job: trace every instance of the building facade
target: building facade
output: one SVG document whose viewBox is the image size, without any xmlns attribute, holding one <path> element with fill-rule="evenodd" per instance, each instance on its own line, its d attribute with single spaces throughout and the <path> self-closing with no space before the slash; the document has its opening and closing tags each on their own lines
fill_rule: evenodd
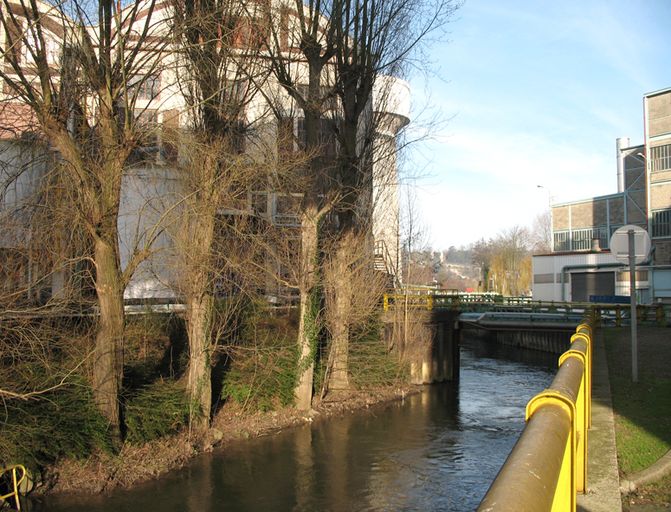
<svg viewBox="0 0 671 512">
<path fill-rule="evenodd" d="M 184 92 L 185 88 L 178 78 L 181 72 L 178 54 L 168 45 L 162 45 L 162 50 L 146 61 L 151 76 L 145 76 L 136 91 L 133 114 L 153 129 L 154 134 L 128 166 L 121 183 L 121 200 L 118 223 L 121 266 L 125 267 L 134 251 L 146 238 L 148 230 L 159 223 L 170 206 L 166 198 L 179 196 L 181 178 L 176 168 L 182 148 L 167 139 L 166 130 L 189 130 L 191 118 Z M 36 124 L 30 109 L 19 98 L 15 98 L 5 85 L 0 93 L 0 184 L 0 218 L 7 228 L 0 235 L 1 286 L 8 288 L 25 288 L 31 299 L 57 295 L 66 278 L 67 269 L 47 269 L 48 261 L 36 259 L 30 246 L 31 209 L 54 160 L 53 151 L 31 135 Z M 386 273 L 399 274 L 396 135 L 410 120 L 410 94 L 408 84 L 394 77 L 381 77 L 367 116 L 380 118 L 374 142 L 370 198 L 372 250 Z M 294 140 L 300 140 L 304 129 L 299 106 L 269 74 L 258 91 L 245 106 L 244 122 L 257 128 L 254 135 L 264 144 L 242 143 L 243 152 L 276 152 L 275 159 L 279 158 L 280 137 L 285 126 L 276 114 L 277 109 L 292 113 L 289 128 Z M 175 271 L 171 263 L 175 250 L 168 235 L 159 233 L 152 242 L 151 257 L 139 265 L 125 291 L 126 299 L 175 299 Z M 250 188 L 245 196 L 221 214 L 258 216 L 277 226 L 298 227 L 297 203 L 301 197 L 300 192 L 292 193 L 262 186 Z M 34 56 L 29 49 L 32 33 L 26 24 L 25 33 L 9 36 L 0 30 L 0 44 L 6 53 L 19 56 L 22 65 L 31 66 Z M 54 18 L 54 23 L 43 25 L 54 28 L 43 33 L 51 64 L 58 65 L 68 27 L 75 27 L 71 21 Z M 170 37 L 170 9 L 168 3 L 159 3 L 154 6 L 151 42 Z M 291 52 L 291 13 L 288 2 L 286 8 L 277 6 L 282 14 L 282 46 Z M 295 63 L 297 76 L 308 76 L 304 63 Z M 46 17 L 55 12 L 46 2 L 43 6 Z M 232 87 L 245 87 L 242 81 L 232 81 Z M 143 21 L 140 16 L 136 21 L 140 34 Z M 330 115 L 337 119 L 337 103 Z M 267 294 L 279 295 L 277 289 Z"/>
<path fill-rule="evenodd" d="M 611 296 L 629 295 L 629 273 L 610 253 L 609 246 L 610 238 L 617 229 L 625 225 L 636 225 L 646 229 L 652 240 L 651 258 L 637 270 L 637 291 L 642 302 L 671 301 L 671 88 L 646 94 L 643 99 L 644 129 L 644 142 L 640 145 L 631 145 L 629 138 L 619 138 L 616 142 L 617 193 L 551 205 L 553 253 L 533 256 L 533 297 L 538 300 L 588 301 Z"/>
</svg>

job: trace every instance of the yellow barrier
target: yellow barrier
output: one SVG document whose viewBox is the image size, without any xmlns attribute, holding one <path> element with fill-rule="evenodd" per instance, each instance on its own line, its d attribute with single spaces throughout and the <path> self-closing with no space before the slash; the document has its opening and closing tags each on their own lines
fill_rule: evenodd
<svg viewBox="0 0 671 512">
<path fill-rule="evenodd" d="M 9 484 L 12 491 L 6 494 L 0 496 L 0 506 L 7 499 L 13 497 L 15 502 L 16 510 L 20 510 L 21 508 L 19 495 L 22 491 L 22 488 L 29 486 L 28 474 L 24 466 L 20 465 L 14 465 L 3 468 L 0 472 L 0 476 L 4 476 L 6 473 L 11 472 L 11 481 Z M 21 472 L 21 476 L 17 479 L 17 472 Z"/>
<path fill-rule="evenodd" d="M 587 434 L 591 419 L 592 330 L 589 324 L 580 324 L 571 338 L 571 348 L 560 356 L 558 372 L 549 388 L 532 398 L 526 406 L 526 425 L 519 439 L 478 508 L 481 512 L 520 511 L 563 511 L 575 512 L 578 493 L 585 493 L 587 478 Z"/>
</svg>

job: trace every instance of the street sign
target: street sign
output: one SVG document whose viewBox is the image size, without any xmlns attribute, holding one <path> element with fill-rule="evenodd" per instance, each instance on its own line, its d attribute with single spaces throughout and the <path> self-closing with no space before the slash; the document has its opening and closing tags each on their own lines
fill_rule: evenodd
<svg viewBox="0 0 671 512">
<path fill-rule="evenodd" d="M 610 238 L 610 246 L 611 252 L 616 259 L 623 263 L 629 263 L 629 231 L 634 231 L 634 258 L 635 264 L 639 264 L 645 262 L 649 257 L 651 242 L 648 232 L 639 226 L 633 225 L 626 225 L 617 229 Z"/>
<path fill-rule="evenodd" d="M 638 383 L 638 366 L 637 317 L 636 274 L 636 265 L 644 262 L 648 260 L 651 246 L 651 241 L 648 233 L 639 226 L 631 225 L 625 225 L 614 232 L 611 238 L 610 243 L 611 252 L 621 263 L 628 263 L 629 267 L 630 287 L 630 314 L 631 336 L 631 347 L 632 381 Z"/>
</svg>

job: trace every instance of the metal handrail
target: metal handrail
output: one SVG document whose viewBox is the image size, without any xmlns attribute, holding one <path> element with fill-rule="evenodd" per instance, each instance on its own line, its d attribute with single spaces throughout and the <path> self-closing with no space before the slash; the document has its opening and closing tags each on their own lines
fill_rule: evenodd
<svg viewBox="0 0 671 512">
<path fill-rule="evenodd" d="M 481 503 L 478 510 L 490 512 L 513 511 L 576 511 L 577 493 L 585 493 L 587 477 L 587 443 L 588 429 L 591 424 L 591 385 L 592 363 L 591 356 L 592 330 L 590 324 L 584 323 L 577 327 L 576 332 L 571 338 L 571 348 L 560 356 L 558 372 L 549 388 L 532 398 L 526 406 L 526 425 L 519 439 Z"/>
<path fill-rule="evenodd" d="M 629 315 L 629 305 L 602 303 L 563 302 L 534 301 L 529 298 L 507 297 L 498 295 L 449 293 L 439 290 L 421 293 L 416 289 L 404 290 L 385 293 L 383 297 L 383 305 L 385 312 L 391 309 L 397 304 L 401 304 L 405 307 L 419 309 L 438 309 L 445 308 L 452 309 L 458 307 L 466 310 L 470 307 L 487 306 L 488 310 L 543 313 L 565 312 L 583 315 L 589 311 L 593 312 L 595 325 L 600 325 L 604 322 L 609 322 L 617 327 L 621 327 Z M 638 322 L 653 322 L 660 326 L 667 326 L 671 318 L 671 306 L 659 303 L 650 305 L 637 305 Z"/>
</svg>

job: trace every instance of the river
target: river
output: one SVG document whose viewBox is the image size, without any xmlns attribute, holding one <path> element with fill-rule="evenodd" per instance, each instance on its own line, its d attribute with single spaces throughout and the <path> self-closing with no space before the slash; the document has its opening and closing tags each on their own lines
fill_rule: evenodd
<svg viewBox="0 0 671 512">
<path fill-rule="evenodd" d="M 197 457 L 187 467 L 158 480 L 140 485 L 130 490 L 119 490 L 107 495 L 82 497 L 62 496 L 49 497 L 29 508 L 36 511 L 101 512 L 318 511 L 464 511 L 476 508 L 523 428 L 525 403 L 535 394 L 548 386 L 556 370 L 556 356 L 495 345 L 464 336 L 461 350 L 461 373 L 460 382 L 429 386 L 421 393 L 384 407 L 291 429 L 273 436 L 241 442 L 235 446 Z"/>
</svg>

